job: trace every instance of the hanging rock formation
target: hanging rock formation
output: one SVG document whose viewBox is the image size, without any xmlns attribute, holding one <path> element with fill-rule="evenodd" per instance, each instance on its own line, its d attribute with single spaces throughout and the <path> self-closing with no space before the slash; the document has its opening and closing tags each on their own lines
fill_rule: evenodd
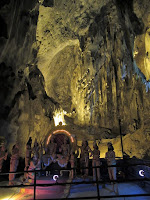
<svg viewBox="0 0 150 200">
<path fill-rule="evenodd" d="M 0 26 L 3 27 L 0 37 L 0 60 L 1 80 L 0 103 L 1 107 L 0 112 L 0 135 L 6 138 L 10 149 L 17 139 L 20 143 L 23 156 L 25 145 L 30 135 L 33 139 L 37 137 L 39 142 L 43 142 L 45 138 L 54 127 L 54 113 L 58 110 L 64 110 L 65 114 L 64 118 L 68 127 L 76 134 L 79 139 L 87 137 L 87 139 L 114 138 L 118 138 L 119 130 L 119 118 L 121 121 L 121 127 L 124 135 L 124 139 L 129 138 L 134 140 L 129 143 L 132 147 L 137 137 L 133 137 L 136 131 L 145 138 L 149 139 L 150 115 L 149 117 L 150 105 L 150 47 L 149 43 L 150 35 L 150 6 L 148 0 L 132 0 L 128 1 L 122 0 L 79 0 L 77 1 L 57 0 L 17 0 L 0 1 Z M 149 155 L 148 150 L 143 147 L 138 138 L 139 144 L 143 150 L 143 154 L 137 152 L 136 156 L 140 158 L 145 155 Z M 129 153 L 126 146 L 125 151 L 132 157 L 135 153 Z"/>
</svg>

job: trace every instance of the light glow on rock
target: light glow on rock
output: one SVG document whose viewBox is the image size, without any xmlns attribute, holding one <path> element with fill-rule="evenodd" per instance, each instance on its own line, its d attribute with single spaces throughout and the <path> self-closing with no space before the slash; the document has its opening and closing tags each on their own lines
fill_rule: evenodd
<svg viewBox="0 0 150 200">
<path fill-rule="evenodd" d="M 47 144 L 49 144 L 52 134 L 50 134 L 47 140 Z"/>
<path fill-rule="evenodd" d="M 64 115 L 68 113 L 67 112 L 61 109 L 60 110 L 56 110 L 53 117 L 54 119 L 55 126 L 58 126 L 60 123 L 61 121 L 62 125 L 66 125 L 65 118 L 64 120 Z"/>
<path fill-rule="evenodd" d="M 61 133 L 63 133 L 70 137 L 71 142 L 73 143 L 74 142 L 74 138 L 73 137 L 68 131 L 61 129 L 62 130 L 57 130 L 53 132 L 53 133 L 49 135 L 46 143 L 48 145 L 52 136 L 53 135 Z"/>
<path fill-rule="evenodd" d="M 70 137 L 72 143 L 73 141 L 74 143 L 74 140 L 70 133 L 68 131 L 64 130 L 57 130 L 53 132 L 53 134 L 60 133 L 64 133 Z"/>
</svg>

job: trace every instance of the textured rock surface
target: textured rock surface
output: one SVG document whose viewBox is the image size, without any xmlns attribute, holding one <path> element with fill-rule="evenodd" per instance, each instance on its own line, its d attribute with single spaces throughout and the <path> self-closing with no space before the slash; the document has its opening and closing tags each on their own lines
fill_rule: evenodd
<svg viewBox="0 0 150 200">
<path fill-rule="evenodd" d="M 149 45 L 150 35 L 150 11 L 149 7 L 148 2 L 144 0 L 144 1 L 140 2 L 142 1 L 136 0 L 138 1 L 133 1 L 133 7 L 134 11 L 138 18 L 139 19 L 143 21 L 144 25 L 144 29 L 142 33 L 135 38 L 135 42 L 134 49 L 135 54 L 134 57 L 140 69 L 144 74 L 147 80 L 149 80 L 150 78 L 150 49 Z"/>
<path fill-rule="evenodd" d="M 150 108 L 150 81 L 150 47 L 149 43 L 150 31 L 150 6 L 148 0 L 141 1 L 139 0 L 125 1 L 119 0 L 80 0 L 76 1 L 72 0 L 43 0 L 39 1 L 35 0 L 26 0 L 22 1 L 18 0 L 3 0 L 0 4 L 0 24 L 3 28 L 0 34 L 0 60 L 1 80 L 0 103 L 1 107 L 0 112 L 0 135 L 5 135 L 8 141 L 9 149 L 17 139 L 21 143 L 23 155 L 25 144 L 29 136 L 37 137 L 39 142 L 45 140 L 44 139 L 54 127 L 54 115 L 60 108 L 66 112 L 64 118 L 66 123 L 77 137 L 81 139 L 86 137 L 90 140 L 94 139 L 118 137 L 119 129 L 118 119 L 121 119 L 122 132 L 125 134 L 124 141 L 131 137 L 133 142 L 124 142 L 126 153 L 131 156 L 135 155 L 141 157 L 145 155 L 147 150 L 141 141 L 142 136 L 146 139 L 149 134 L 150 118 L 149 114 Z M 135 152 L 132 150 L 137 141 L 140 143 L 144 153 Z M 129 143 L 130 147 L 125 146 Z"/>
</svg>

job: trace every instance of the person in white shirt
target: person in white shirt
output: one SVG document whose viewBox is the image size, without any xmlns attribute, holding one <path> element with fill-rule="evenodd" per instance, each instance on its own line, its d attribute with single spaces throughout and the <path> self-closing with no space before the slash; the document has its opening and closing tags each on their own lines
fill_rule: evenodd
<svg viewBox="0 0 150 200">
<path fill-rule="evenodd" d="M 100 159 L 100 151 L 96 143 L 94 141 L 93 146 L 94 150 L 92 152 L 93 157 L 92 162 L 92 166 L 95 167 L 100 167 L 101 164 Z M 93 169 L 93 181 L 96 181 L 96 170 L 97 172 L 98 179 L 100 182 L 101 178 L 100 173 L 100 168 L 95 169 L 94 167 Z"/>
<path fill-rule="evenodd" d="M 106 144 L 108 145 L 108 152 L 106 152 L 105 157 L 105 158 L 107 161 L 108 169 L 109 177 L 110 181 L 116 180 L 116 168 L 115 166 L 113 167 L 108 167 L 110 166 L 116 165 L 115 154 L 113 145 L 110 143 Z M 115 193 L 114 183 L 113 181 L 113 190 Z M 116 192 L 118 195 L 118 187 L 116 187 Z"/>
</svg>

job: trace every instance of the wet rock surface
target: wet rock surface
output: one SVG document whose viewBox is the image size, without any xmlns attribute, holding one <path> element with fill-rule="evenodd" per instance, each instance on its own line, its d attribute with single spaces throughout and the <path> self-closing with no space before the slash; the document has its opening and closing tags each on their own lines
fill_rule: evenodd
<svg viewBox="0 0 150 200">
<path fill-rule="evenodd" d="M 54 127 L 54 114 L 57 110 L 61 109 L 65 111 L 65 120 L 67 125 L 73 128 L 73 132 L 81 141 L 86 135 L 88 139 L 115 138 L 119 135 L 119 125 L 118 120 L 121 119 L 122 132 L 126 135 L 134 134 L 138 129 L 145 139 L 144 131 L 149 128 L 150 120 L 149 113 L 150 109 L 150 81 L 149 40 L 150 14 L 149 2 L 145 0 L 142 2 L 138 0 L 129 1 L 111 0 L 103 1 L 87 0 L 71 1 L 63 0 L 50 0 L 32 1 L 28 0 L 20 1 L 9 0 L 0 2 L 0 26 L 2 27 L 0 35 L 0 101 L 0 135 L 5 137 L 8 143 L 9 151 L 17 139 L 20 143 L 22 156 L 24 153 L 24 148 L 29 136 L 33 137 L 34 140 L 37 136 L 39 142 L 43 142 L 45 138 Z M 143 156 L 147 151 L 143 145 Z M 136 153 L 126 152 L 131 156 Z M 136 139 L 132 140 L 134 145 Z M 141 152 L 139 157 L 143 157 Z"/>
</svg>

